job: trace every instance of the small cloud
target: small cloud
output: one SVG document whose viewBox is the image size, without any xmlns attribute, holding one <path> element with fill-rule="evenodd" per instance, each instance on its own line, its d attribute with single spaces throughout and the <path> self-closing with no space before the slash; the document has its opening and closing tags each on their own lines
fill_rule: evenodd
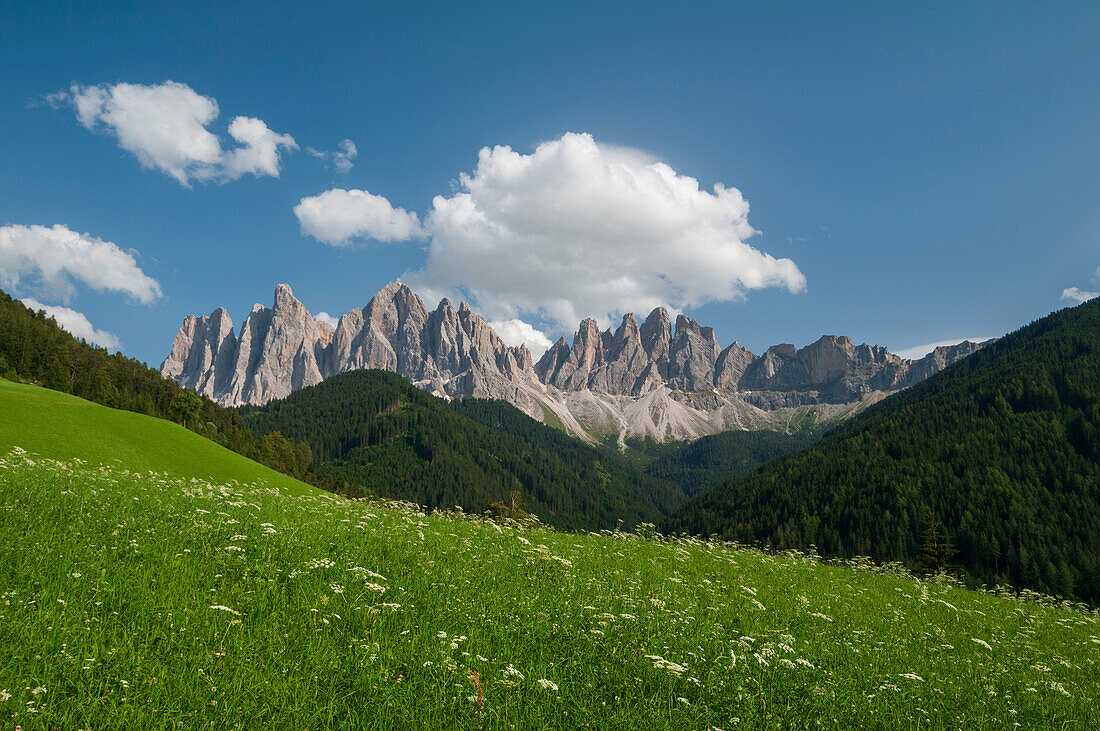
<svg viewBox="0 0 1100 731">
<path fill-rule="evenodd" d="M 1077 287 L 1071 287 L 1063 289 L 1061 299 L 1077 305 L 1100 296 L 1100 292 L 1082 290 Z"/>
<path fill-rule="evenodd" d="M 118 338 L 111 333 L 101 330 L 95 329 L 85 315 L 75 310 L 66 307 L 46 305 L 32 298 L 26 297 L 21 300 L 25 306 L 35 311 L 41 310 L 53 318 L 62 329 L 90 343 L 112 350 L 117 350 L 120 344 Z"/>
<path fill-rule="evenodd" d="M 891 352 L 902 358 L 912 360 L 917 360 L 931 353 L 935 348 L 955 345 L 967 341 L 976 343 L 980 343 L 990 339 L 990 337 L 972 337 L 948 339 L 926 344 L 914 346 Z"/>
<path fill-rule="evenodd" d="M 300 223 L 302 233 L 330 245 L 339 247 L 349 245 L 356 239 L 372 239 L 385 242 L 408 240 L 422 235 L 422 229 L 416 213 L 393 207 L 386 198 L 361 190 L 331 189 L 316 196 L 302 198 L 294 211 Z"/>
<path fill-rule="evenodd" d="M 323 151 L 310 147 L 306 148 L 307 153 L 316 158 L 330 164 L 340 173 L 347 173 L 352 169 L 354 160 L 358 153 L 356 145 L 349 139 L 345 139 L 338 146 L 336 151 L 329 152 Z"/>
<path fill-rule="evenodd" d="M 124 251 L 114 243 L 73 231 L 61 224 L 50 227 L 35 225 L 9 225 L 0 227 L 0 286 L 15 289 L 26 276 L 37 278 L 37 288 L 67 303 L 75 294 L 73 280 L 80 281 L 98 291 L 110 291 L 124 293 L 144 304 L 150 304 L 162 295 L 160 284 L 143 272 L 137 263 L 134 251 Z"/>
<path fill-rule="evenodd" d="M 335 329 L 338 324 L 339 319 L 326 312 L 319 312 L 313 317 L 318 321 L 323 323 Z"/>
<path fill-rule="evenodd" d="M 219 107 L 214 99 L 197 93 L 187 85 L 171 81 L 153 85 L 121 83 L 90 86 L 73 84 L 69 92 L 57 92 L 44 98 L 49 103 L 68 103 L 72 105 L 81 124 L 90 130 L 107 132 L 117 138 L 119 146 L 135 155 L 143 167 L 160 170 L 188 188 L 193 180 L 232 181 L 247 174 L 278 177 L 280 150 L 296 150 L 298 145 L 290 135 L 274 133 L 261 119 L 239 116 L 234 118 L 228 128 L 229 135 L 239 146 L 223 150 L 221 139 L 207 128 L 219 116 Z"/>
<path fill-rule="evenodd" d="M 71 98 L 69 92 L 64 90 L 60 90 L 33 99 L 27 104 L 27 108 L 37 108 L 45 106 L 54 109 L 59 109 L 68 105 Z"/>
<path fill-rule="evenodd" d="M 279 178 L 279 148 L 291 150 L 298 149 L 295 140 L 289 135 L 274 134 L 261 119 L 237 116 L 229 125 L 228 132 L 241 146 L 224 153 L 222 163 L 226 179 L 235 180 L 247 174 L 252 174 L 258 177 L 264 175 Z"/>
<path fill-rule="evenodd" d="M 552 345 L 550 340 L 543 332 L 536 329 L 531 325 L 519 319 L 511 319 L 500 321 L 491 321 L 487 323 L 507 345 L 514 346 L 525 345 L 532 354 L 533 358 L 537 361 Z"/>
</svg>

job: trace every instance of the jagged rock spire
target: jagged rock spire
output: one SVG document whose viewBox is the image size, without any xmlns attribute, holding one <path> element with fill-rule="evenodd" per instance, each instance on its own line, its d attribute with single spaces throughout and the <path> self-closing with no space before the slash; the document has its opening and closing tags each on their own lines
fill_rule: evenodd
<svg viewBox="0 0 1100 731">
<path fill-rule="evenodd" d="M 383 288 L 364 306 L 342 315 L 335 329 L 313 318 L 286 283 L 276 286 L 271 309 L 257 303 L 235 335 L 229 314 L 220 307 L 207 316 L 186 316 L 161 369 L 162 374 L 225 405 L 262 404 L 347 370 L 373 368 L 396 372 L 422 388 L 442 396 L 504 398 L 540 420 L 550 412 L 573 433 L 584 435 L 581 421 L 660 438 L 693 436 L 743 425 L 742 408 L 768 411 L 817 404 L 855 404 L 875 393 L 887 393 L 915 383 L 982 346 L 970 343 L 939 349 L 916 363 L 898 358 L 879 346 L 854 345 L 848 337 L 826 336 L 801 349 L 789 344 L 772 346 L 759 358 L 736 342 L 722 350 L 713 330 L 682 314 L 677 316 L 674 330 L 667 309 L 656 307 L 640 325 L 634 313 L 626 313 L 613 333 L 592 319 L 582 320 L 570 344 L 563 336 L 535 364 L 526 346 L 509 347 L 467 302 L 455 307 L 446 298 L 431 312 L 409 287 L 397 281 Z"/>
</svg>

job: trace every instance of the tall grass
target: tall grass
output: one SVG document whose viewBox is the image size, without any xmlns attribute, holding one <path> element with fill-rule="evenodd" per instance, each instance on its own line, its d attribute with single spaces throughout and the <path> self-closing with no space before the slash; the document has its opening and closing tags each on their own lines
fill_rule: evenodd
<svg viewBox="0 0 1100 731">
<path fill-rule="evenodd" d="M 16 450 L 0 463 L 0 727 L 45 728 L 705 728 L 822 727 L 917 728 L 1096 728 L 1100 650 L 1100 617 L 1079 608 L 972 592 L 864 567 L 823 565 L 801 555 L 771 556 L 730 546 L 618 533 L 573 536 L 535 526 L 499 525 L 453 513 L 425 515 L 413 506 L 346 501 L 321 493 L 293 495 L 256 484 L 217 484 L 46 459 Z"/>
</svg>

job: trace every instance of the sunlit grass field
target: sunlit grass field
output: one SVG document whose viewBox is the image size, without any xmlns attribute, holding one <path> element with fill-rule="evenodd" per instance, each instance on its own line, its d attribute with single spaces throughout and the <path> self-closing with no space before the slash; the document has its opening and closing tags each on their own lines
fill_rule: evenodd
<svg viewBox="0 0 1100 731">
<path fill-rule="evenodd" d="M 824 565 L 800 556 L 771 556 L 727 546 L 625 534 L 573 535 L 446 514 L 425 515 L 412 506 L 348 501 L 317 492 L 293 494 L 259 484 L 223 484 L 58 461 L 16 451 L 0 460 L 0 728 L 624 728 L 1096 728 L 1100 721 L 1100 617 L 1087 611 L 926 583 L 879 569 Z"/>
<path fill-rule="evenodd" d="M 292 492 L 304 494 L 314 491 L 311 487 L 226 449 L 197 434 L 165 420 L 106 407 L 71 395 L 35 386 L 16 383 L 0 378 L 0 454 L 7 453 L 14 445 L 52 459 L 80 458 L 92 464 L 108 464 L 135 471 L 167 472 L 173 475 L 220 481 L 262 482 Z"/>
</svg>

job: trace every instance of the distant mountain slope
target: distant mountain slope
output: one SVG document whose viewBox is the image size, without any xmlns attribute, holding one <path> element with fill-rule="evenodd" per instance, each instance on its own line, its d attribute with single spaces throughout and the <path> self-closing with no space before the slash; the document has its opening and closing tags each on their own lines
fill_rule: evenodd
<svg viewBox="0 0 1100 731">
<path fill-rule="evenodd" d="M 684 491 L 689 498 L 697 496 L 733 477 L 746 475 L 764 463 L 809 446 L 821 438 L 823 432 L 810 426 L 793 434 L 771 431 L 729 431 L 703 437 L 695 441 L 677 443 L 673 446 L 660 445 L 657 455 L 645 467 L 645 472 L 651 476 L 669 482 Z"/>
<path fill-rule="evenodd" d="M 0 453 L 6 454 L 14 446 L 50 459 L 62 460 L 81 459 L 92 465 L 102 464 L 137 472 L 165 472 L 177 477 L 202 479 L 219 482 L 261 483 L 266 486 L 283 488 L 294 494 L 309 494 L 314 488 L 237 454 L 171 422 L 143 415 L 106 407 L 57 391 L 0 379 Z"/>
<path fill-rule="evenodd" d="M 510 503 L 512 490 L 518 490 L 525 510 L 561 529 L 592 529 L 657 520 L 685 500 L 683 494 L 614 457 L 537 422 L 503 401 L 476 401 L 452 404 L 418 389 L 396 374 L 377 370 L 360 370 L 342 374 L 261 407 L 244 408 L 245 421 L 258 435 L 278 431 L 291 439 L 308 441 L 322 473 L 333 474 L 379 495 L 411 501 L 431 507 L 449 508 L 458 505 L 478 513 L 492 502 Z"/>
<path fill-rule="evenodd" d="M 730 429 L 779 430 L 793 420 L 832 424 L 899 389 L 905 388 L 982 347 L 970 342 L 939 348 L 917 362 L 903 359 L 878 346 L 856 345 L 847 337 L 825 336 L 801 349 L 789 344 L 774 345 L 759 357 L 735 343 L 721 349 L 712 330 L 681 314 L 673 323 L 667 310 L 657 307 L 642 322 L 628 312 L 615 332 L 591 319 L 582 321 L 570 347 L 563 337 L 535 363 L 526 346 L 508 346 L 465 301 L 456 308 L 446 298 L 432 311 L 407 285 L 392 282 L 372 297 L 366 306 L 343 315 L 335 328 L 314 318 L 286 284 L 277 285 L 271 309 L 256 303 L 236 334 L 229 314 L 221 307 L 208 316 L 186 316 L 161 367 L 162 375 L 225 406 L 261 405 L 344 372 L 366 368 L 395 372 L 426 391 L 445 398 L 493 398 L 505 400 L 532 417 L 592 442 L 608 436 L 649 438 L 659 442 L 700 437 Z"/>
<path fill-rule="evenodd" d="M 665 531 L 695 533 L 783 547 L 817 546 L 823 554 L 916 562 L 923 532 L 932 516 L 944 526 L 959 552 L 955 560 L 976 578 L 1096 601 L 1100 600 L 1100 299 L 1060 311 L 1017 331 L 916 386 L 870 408 L 805 451 L 782 458 L 741 479 L 735 479 L 687 504 L 663 524 Z"/>
</svg>

